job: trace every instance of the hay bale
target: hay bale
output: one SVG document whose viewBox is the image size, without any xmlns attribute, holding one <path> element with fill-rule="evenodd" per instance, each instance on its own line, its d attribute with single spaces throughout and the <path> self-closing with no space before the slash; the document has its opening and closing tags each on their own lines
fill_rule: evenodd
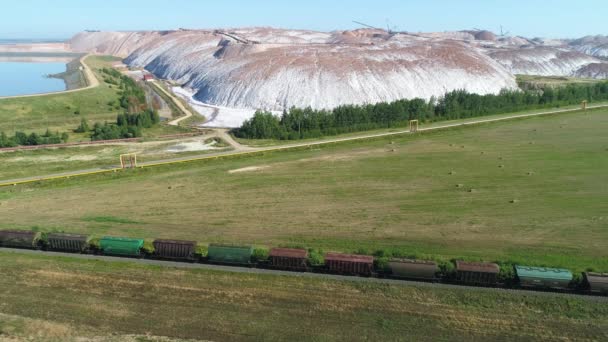
<svg viewBox="0 0 608 342">
<path fill-rule="evenodd" d="M 530 176 L 534 174 L 535 173 L 530 171 L 526 173 L 528 174 L 526 175 Z"/>
<path fill-rule="evenodd" d="M 518 201 L 520 200 L 515 199 L 514 199 L 509 202 L 513 204 L 520 202 Z"/>
<path fill-rule="evenodd" d="M 459 188 L 460 188 L 464 187 L 464 184 L 457 184 L 456 187 Z"/>
<path fill-rule="evenodd" d="M 447 174 L 452 175 L 456 174 L 456 172 L 452 170 L 453 171 L 451 171 Z"/>
<path fill-rule="evenodd" d="M 500 165 L 497 167 L 501 168 L 504 168 L 504 165 Z"/>
<path fill-rule="evenodd" d="M 469 189 L 468 191 L 469 193 L 473 193 L 477 191 L 476 189 Z"/>
</svg>

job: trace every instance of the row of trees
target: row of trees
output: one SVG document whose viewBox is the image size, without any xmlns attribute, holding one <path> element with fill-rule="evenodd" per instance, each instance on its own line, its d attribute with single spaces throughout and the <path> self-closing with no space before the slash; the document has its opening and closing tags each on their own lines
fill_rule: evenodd
<svg viewBox="0 0 608 342">
<path fill-rule="evenodd" d="M 566 86 L 541 90 L 503 90 L 498 94 L 481 95 L 469 93 L 463 90 L 458 90 L 447 93 L 439 99 L 432 98 L 428 101 L 423 99 L 401 100 L 388 103 L 379 103 L 371 105 L 351 105 L 341 106 L 331 110 L 314 110 L 310 108 L 303 109 L 295 108 L 285 112 L 279 117 L 267 112 L 258 111 L 252 119 L 248 120 L 239 128 L 233 131 L 235 135 L 242 138 L 259 139 L 273 139 L 290 140 L 308 138 L 382 128 L 404 126 L 411 120 L 419 120 L 423 122 L 430 122 L 474 117 L 518 111 L 577 104 L 584 100 L 593 101 L 608 100 L 608 81 L 594 84 L 571 84 Z"/>
<path fill-rule="evenodd" d="M 105 124 L 96 123 L 92 129 L 91 140 L 105 140 L 140 137 L 142 136 L 142 130 L 148 128 L 152 127 L 160 122 L 160 118 L 157 111 L 148 109 L 143 112 L 134 114 L 120 114 L 117 116 L 116 123 L 112 124 L 106 122 Z M 77 130 L 84 129 L 88 127 L 85 120 L 83 121 Z"/>
<path fill-rule="evenodd" d="M 9 136 L 4 132 L 0 132 L 0 148 L 12 147 L 21 146 L 44 145 L 49 144 L 58 144 L 67 142 L 69 135 L 66 133 L 51 132 L 48 128 L 45 133 L 41 135 L 34 133 L 27 134 L 23 132 L 17 131 L 13 136 Z"/>
</svg>

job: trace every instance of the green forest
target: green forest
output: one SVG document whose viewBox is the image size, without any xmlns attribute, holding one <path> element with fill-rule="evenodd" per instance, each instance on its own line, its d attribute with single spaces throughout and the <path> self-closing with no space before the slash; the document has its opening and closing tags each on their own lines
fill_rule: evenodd
<svg viewBox="0 0 608 342">
<path fill-rule="evenodd" d="M 578 104 L 585 100 L 590 102 L 608 100 L 608 81 L 592 84 L 571 84 L 556 88 L 549 87 L 539 90 L 503 90 L 499 94 L 481 95 L 469 93 L 463 90 L 458 90 L 447 93 L 441 98 L 401 100 L 367 105 L 347 105 L 338 107 L 332 110 L 322 110 L 291 108 L 279 117 L 267 112 L 257 111 L 253 118 L 243 123 L 241 127 L 232 131 L 239 138 L 293 140 L 384 128 L 399 127 L 407 125 L 410 120 L 419 120 L 423 122 L 431 122 L 476 117 L 488 115 Z"/>
</svg>

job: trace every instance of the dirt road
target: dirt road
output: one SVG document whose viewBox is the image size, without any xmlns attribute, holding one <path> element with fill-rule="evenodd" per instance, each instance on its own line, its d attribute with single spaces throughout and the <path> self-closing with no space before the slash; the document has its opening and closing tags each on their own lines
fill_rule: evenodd
<svg viewBox="0 0 608 342">
<path fill-rule="evenodd" d="M 196 114 L 194 114 L 184 106 L 182 102 L 178 99 L 170 92 L 164 89 L 164 87 L 157 83 L 159 82 L 155 80 L 152 82 L 155 88 L 162 92 L 168 97 L 169 97 L 175 106 L 177 106 L 180 111 L 185 114 L 185 115 L 174 120 L 168 122 L 168 125 L 174 126 L 178 126 L 180 122 L 189 118 Z"/>
</svg>

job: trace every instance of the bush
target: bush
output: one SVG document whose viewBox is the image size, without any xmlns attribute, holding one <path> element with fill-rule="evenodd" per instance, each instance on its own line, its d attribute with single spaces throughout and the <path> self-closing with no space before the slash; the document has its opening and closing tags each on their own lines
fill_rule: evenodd
<svg viewBox="0 0 608 342">
<path fill-rule="evenodd" d="M 324 254 L 322 250 L 318 249 L 312 249 L 312 248 L 308 250 L 309 254 L 308 260 L 310 265 L 322 265 L 325 263 L 324 258 Z"/>
<path fill-rule="evenodd" d="M 206 257 L 208 254 L 208 246 L 206 245 L 202 245 L 198 244 L 196 247 L 195 253 L 196 255 L 200 255 L 202 257 Z"/>
<path fill-rule="evenodd" d="M 269 250 L 266 248 L 255 248 L 253 252 L 253 254 L 252 258 L 255 263 L 255 261 L 260 262 L 267 261 L 269 257 Z"/>
</svg>

